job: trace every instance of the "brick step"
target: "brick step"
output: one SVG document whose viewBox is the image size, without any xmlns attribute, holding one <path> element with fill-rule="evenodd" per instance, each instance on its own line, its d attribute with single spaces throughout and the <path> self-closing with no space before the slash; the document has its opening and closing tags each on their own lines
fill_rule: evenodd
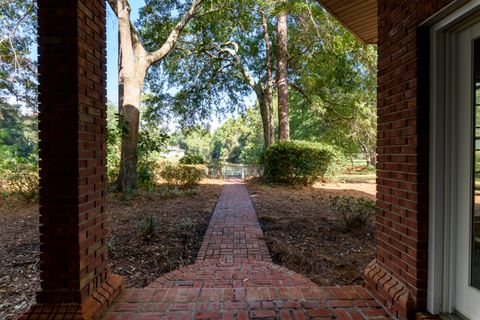
<svg viewBox="0 0 480 320">
<path fill-rule="evenodd" d="M 274 264 L 270 262 L 258 261 L 252 261 L 232 263 L 212 262 L 207 261 L 203 262 L 198 262 L 167 274 L 152 282 L 147 288 L 189 287 L 194 288 L 228 288 L 251 287 L 307 287 L 316 286 L 312 281 L 301 275 L 288 269 Z"/>
<path fill-rule="evenodd" d="M 250 301 L 263 300 L 267 301 L 292 299 L 299 300 L 341 300 L 345 301 L 364 300 L 374 300 L 370 293 L 360 286 L 351 286 L 349 287 L 266 287 L 212 288 L 183 288 L 179 287 L 165 288 L 157 288 L 127 289 L 118 300 L 118 303 L 138 303 L 161 302 L 166 303 L 189 302 L 212 302 L 235 301 Z"/>
<path fill-rule="evenodd" d="M 288 319 L 309 319 L 313 318 L 332 319 L 389 319 L 388 315 L 365 289 L 358 286 L 352 287 L 301 287 L 297 288 L 287 287 L 274 288 L 270 287 L 244 288 L 172 288 L 150 289 L 128 289 L 111 309 L 107 319 L 161 319 L 164 315 L 166 319 L 250 319 L 255 318 Z"/>
</svg>

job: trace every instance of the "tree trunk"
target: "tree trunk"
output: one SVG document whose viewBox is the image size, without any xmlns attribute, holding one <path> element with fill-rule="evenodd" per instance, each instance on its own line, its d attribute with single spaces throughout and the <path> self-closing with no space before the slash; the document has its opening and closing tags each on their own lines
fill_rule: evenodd
<svg viewBox="0 0 480 320">
<path fill-rule="evenodd" d="M 267 149 L 273 142 L 272 143 L 273 138 L 270 129 L 269 123 L 270 119 L 269 115 L 268 104 L 266 95 L 262 94 L 261 95 L 257 93 L 257 98 L 259 105 L 262 122 L 263 131 L 264 143 L 264 148 Z"/>
<path fill-rule="evenodd" d="M 289 130 L 288 89 L 288 59 L 287 36 L 287 10 L 286 8 L 287 0 L 279 0 L 281 7 L 277 17 L 277 77 L 278 99 L 279 138 L 279 141 L 284 141 L 289 140 L 290 134 Z"/>
<path fill-rule="evenodd" d="M 189 9 L 172 29 L 169 35 L 160 48 L 152 52 L 147 52 L 143 46 L 139 37 L 133 25 L 130 20 L 130 6 L 127 0 L 108 0 L 108 2 L 118 18 L 119 34 L 119 111 L 128 125 L 128 133 L 122 137 L 120 172 L 117 182 L 117 187 L 119 191 L 133 190 L 137 188 L 137 142 L 139 129 L 141 96 L 146 75 L 148 68 L 153 64 L 163 59 L 172 49 L 178 40 L 181 33 L 187 24 L 193 17 L 203 0 L 194 0 Z"/>
<path fill-rule="evenodd" d="M 265 139 L 265 149 L 274 143 L 274 127 L 273 104 L 273 85 L 272 81 L 271 60 L 271 46 L 270 39 L 268 31 L 268 25 L 266 17 L 262 11 L 262 25 L 264 33 L 264 37 L 266 49 L 266 81 L 265 100 L 266 104 L 265 108 L 266 112 L 266 123 L 264 123 L 264 132 L 268 132 L 268 139 L 269 140 Z M 265 130 L 265 124 L 268 127 Z"/>
<path fill-rule="evenodd" d="M 240 70 L 243 76 L 250 86 L 254 91 L 256 95 L 260 110 L 262 121 L 264 141 L 264 147 L 266 148 L 272 144 L 273 139 L 273 130 L 270 125 L 271 122 L 269 118 L 269 111 L 267 104 L 267 96 L 265 95 L 265 91 L 262 85 L 256 82 L 254 78 L 245 67 L 242 63 L 240 59 L 237 54 L 238 46 L 235 42 L 236 49 L 226 48 L 222 48 L 223 52 L 230 54 L 235 60 L 237 66 Z M 273 121 L 272 115 L 270 117 Z"/>
<path fill-rule="evenodd" d="M 269 142 L 268 146 L 272 145 L 275 141 L 275 126 L 274 121 L 273 100 L 273 86 L 271 80 L 269 85 L 268 83 L 266 98 L 267 102 L 268 122 Z"/>
<path fill-rule="evenodd" d="M 376 166 L 376 161 L 377 163 L 376 159 L 377 159 L 376 153 L 371 153 L 369 157 L 370 159 L 370 165 L 375 168 Z"/>
<path fill-rule="evenodd" d="M 143 79 L 122 81 L 122 79 L 120 80 L 121 94 L 122 98 L 118 99 L 121 101 L 119 108 L 120 113 L 128 128 L 127 132 L 122 138 L 121 153 L 120 172 L 117 181 L 117 189 L 121 191 L 135 190 L 137 186 L 137 142 L 139 129 L 141 94 L 143 87 Z"/>
</svg>

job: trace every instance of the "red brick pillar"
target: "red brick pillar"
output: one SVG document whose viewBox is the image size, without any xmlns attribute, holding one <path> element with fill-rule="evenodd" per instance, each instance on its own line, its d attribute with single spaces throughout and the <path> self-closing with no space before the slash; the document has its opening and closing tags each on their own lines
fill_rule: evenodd
<svg viewBox="0 0 480 320">
<path fill-rule="evenodd" d="M 96 319 L 119 293 L 122 283 L 121 278 L 111 274 L 108 268 L 106 235 L 108 218 L 105 205 L 106 163 L 106 109 L 105 0 L 38 0 L 39 102 L 40 194 L 41 290 L 37 295 L 36 304 L 23 318 L 36 320 L 39 315 L 49 315 L 48 319 L 72 318 L 79 319 Z"/>
<path fill-rule="evenodd" d="M 376 298 L 388 308 L 394 316 L 400 319 L 414 319 L 417 311 L 426 310 L 428 259 L 428 186 L 429 154 L 429 83 L 429 47 L 428 30 L 422 30 L 419 26 L 423 21 L 453 1 L 451 0 L 378 0 L 378 77 L 377 202 L 376 231 L 376 258 L 365 271 L 365 282 Z"/>
</svg>

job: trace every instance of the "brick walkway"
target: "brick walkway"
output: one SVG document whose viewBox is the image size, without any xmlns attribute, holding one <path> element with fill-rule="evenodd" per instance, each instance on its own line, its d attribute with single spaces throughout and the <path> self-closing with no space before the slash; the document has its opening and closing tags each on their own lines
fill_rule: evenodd
<svg viewBox="0 0 480 320">
<path fill-rule="evenodd" d="M 359 286 L 339 287 L 319 287 L 301 275 L 272 263 L 254 208 L 245 185 L 239 182 L 232 181 L 224 186 L 217 204 L 197 258 L 195 264 L 180 269 L 163 276 L 143 289 L 129 289 L 125 290 L 106 316 L 106 320 L 121 319 L 302 319 L 336 319 L 340 320 L 389 319 L 388 315 L 365 289 Z"/>
</svg>

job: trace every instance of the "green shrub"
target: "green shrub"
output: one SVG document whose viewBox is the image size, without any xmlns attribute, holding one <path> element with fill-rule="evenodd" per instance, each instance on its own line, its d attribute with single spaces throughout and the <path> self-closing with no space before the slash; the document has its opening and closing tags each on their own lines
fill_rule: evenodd
<svg viewBox="0 0 480 320">
<path fill-rule="evenodd" d="M 5 191 L 9 193 L 19 194 L 27 200 L 38 200 L 39 184 L 39 180 L 38 161 L 24 158 L 18 158 L 16 159 L 7 161 L 1 166 L 0 171 L 3 180 L 5 184 Z"/>
<path fill-rule="evenodd" d="M 356 228 L 362 227 L 367 224 L 375 215 L 376 210 L 376 206 L 374 201 L 366 198 L 358 198 L 343 196 L 337 196 L 331 197 L 329 199 L 331 209 L 338 215 L 343 224 L 344 232 L 348 232 Z"/>
<path fill-rule="evenodd" d="M 209 162 L 207 166 L 208 170 L 208 174 L 209 178 L 218 179 L 222 179 L 223 177 L 223 168 L 225 164 L 224 161 L 220 160 L 213 160 Z"/>
<path fill-rule="evenodd" d="M 120 171 L 120 149 L 116 150 L 114 146 L 112 146 L 108 145 L 107 150 L 107 172 L 108 182 L 112 182 L 116 181 Z"/>
<path fill-rule="evenodd" d="M 116 180 L 119 174 L 120 170 L 120 154 L 122 137 L 123 137 L 128 133 L 129 129 L 129 123 L 125 120 L 124 116 L 111 110 L 110 109 L 107 113 L 107 175 L 110 183 Z"/>
<path fill-rule="evenodd" d="M 186 155 L 182 157 L 179 161 L 179 163 L 189 165 L 197 165 L 204 164 L 204 159 L 202 155 L 196 155 L 192 154 L 190 155 Z"/>
<path fill-rule="evenodd" d="M 137 178 L 140 185 L 148 189 L 155 187 L 156 183 L 156 173 L 157 165 L 155 161 L 142 161 L 138 163 L 138 165 Z"/>
<path fill-rule="evenodd" d="M 309 185 L 320 179 L 331 179 L 336 177 L 342 168 L 343 162 L 342 153 L 333 147 L 319 143 L 304 141 L 286 141 L 274 144 L 265 151 L 265 177 L 271 181 L 295 184 L 302 184 Z"/>
<path fill-rule="evenodd" d="M 203 179 L 204 175 L 204 170 L 203 166 L 185 165 L 180 164 L 176 166 L 168 165 L 161 171 L 160 175 L 168 184 L 177 185 L 185 187 L 190 187 L 196 185 Z"/>
</svg>

